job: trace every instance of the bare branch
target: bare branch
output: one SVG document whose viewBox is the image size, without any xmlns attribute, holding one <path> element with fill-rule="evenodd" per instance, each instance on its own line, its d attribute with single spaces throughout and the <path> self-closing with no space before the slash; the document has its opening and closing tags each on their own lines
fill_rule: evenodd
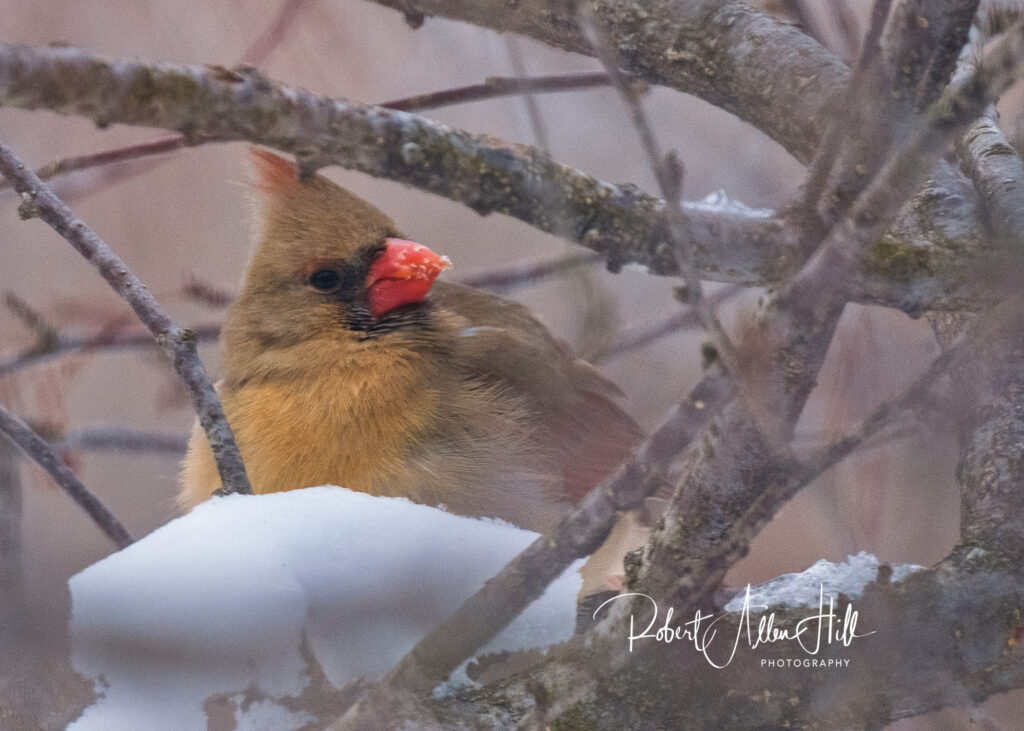
<svg viewBox="0 0 1024 731">
<path fill-rule="evenodd" d="M 54 161 L 36 170 L 36 175 L 42 180 L 48 180 L 75 171 L 132 160 L 182 149 L 189 144 L 181 134 L 162 136 L 154 140 L 90 154 L 70 157 Z M 10 180 L 2 180 L 0 184 L 0 191 L 12 187 Z"/>
<path fill-rule="evenodd" d="M 659 427 L 641 443 L 632 456 L 590 492 L 550 535 L 540 537 L 419 643 L 347 713 L 340 723 L 341 728 L 371 719 L 389 717 L 390 706 L 407 693 L 427 692 L 500 631 L 532 601 L 575 559 L 587 555 L 597 548 L 607 535 L 620 511 L 636 508 L 657 487 L 659 474 L 667 469 L 672 459 L 706 427 L 732 395 L 731 378 L 716 374 L 705 378 L 680 405 L 671 411 Z"/>
<path fill-rule="evenodd" d="M 1000 241 L 1001 248 L 1013 250 L 1018 256 L 1024 245 L 1024 163 L 998 126 L 997 111 L 991 106 L 980 119 L 974 123 L 964 136 L 958 140 L 958 151 L 964 168 L 984 201 L 990 226 Z"/>
<path fill-rule="evenodd" d="M 537 76 L 489 77 L 482 83 L 442 90 L 380 103 L 382 107 L 404 111 L 424 111 L 442 107 L 496 98 L 519 95 L 584 90 L 609 85 L 608 75 L 603 72 L 582 72 L 576 73 L 543 75 Z"/>
<path fill-rule="evenodd" d="M 114 351 L 126 349 L 146 349 L 158 347 L 150 332 L 101 332 L 92 335 L 82 336 L 71 336 L 59 335 L 52 348 L 43 349 L 33 346 L 0 362 L 0 378 L 25 368 L 34 366 L 68 354 L 85 351 Z M 187 330 L 194 334 L 195 343 L 216 341 L 219 336 L 220 325 L 199 325 Z"/>
<path fill-rule="evenodd" d="M 483 83 L 443 90 L 381 103 L 382 107 L 405 111 L 422 111 L 457 104 L 529 93 L 545 93 L 588 89 L 607 85 L 609 81 L 605 72 L 586 72 L 582 73 L 544 75 L 531 77 L 489 77 Z M 48 163 L 34 171 L 44 181 L 72 172 L 110 164 L 125 162 L 174 151 L 191 146 L 216 142 L 213 138 L 187 140 L 182 134 L 164 135 L 153 140 L 94 153 L 65 158 Z M 10 188 L 10 181 L 0 179 L 0 191 Z"/>
<path fill-rule="evenodd" d="M 22 522 L 22 485 L 18 452 L 15 444 L 6 437 L 0 436 L 0 646 L 6 645 L 6 634 L 19 631 L 19 625 L 24 619 L 24 580 Z"/>
<path fill-rule="evenodd" d="M 594 360 L 595 363 L 602 363 L 624 354 L 643 347 L 661 338 L 684 329 L 701 325 L 691 309 L 683 309 L 653 322 L 646 322 L 623 328 L 624 334 L 606 350 L 599 353 Z M 710 306 L 717 307 L 739 294 L 742 290 L 736 287 L 729 287 L 708 298 Z"/>
<path fill-rule="evenodd" d="M 879 42 L 887 20 L 892 0 L 876 0 L 872 7 L 868 31 L 862 44 L 860 55 L 851 80 L 809 166 L 808 178 L 804 185 L 803 203 L 810 209 L 815 209 L 823 193 L 840 148 L 840 142 L 848 121 L 848 115 L 864 92 L 867 71 L 880 54 Z"/>
<path fill-rule="evenodd" d="M 31 49 L 0 45 L 0 104 L 79 114 L 101 121 L 187 129 L 190 137 L 243 139 L 294 152 L 311 165 L 333 163 L 415 186 L 465 204 L 480 212 L 498 211 L 602 253 L 614 269 L 631 262 L 645 265 L 652 274 L 673 275 L 677 267 L 667 241 L 667 218 L 664 203 L 628 185 L 614 185 L 591 178 L 527 148 L 455 130 L 416 116 L 323 98 L 272 83 L 247 68 L 228 78 L 209 69 L 108 60 L 72 49 Z M 963 262 L 979 245 L 974 237 L 981 227 L 971 191 L 954 185 L 929 189 L 927 205 L 914 207 L 876 250 L 865 256 L 850 289 L 856 301 L 898 307 L 914 314 L 929 309 L 976 309 L 991 301 L 990 296 L 962 278 Z M 779 283 L 794 250 L 785 218 L 743 208 L 687 204 L 695 266 L 703 279 L 762 286 Z M 183 87 L 191 90 L 188 104 L 169 104 Z M 60 95 L 41 93 L 53 88 L 63 89 Z"/>
<path fill-rule="evenodd" d="M 742 3 L 724 0 L 667 4 L 650 0 L 597 0 L 588 3 L 597 24 L 609 34 L 611 44 L 620 49 L 624 71 L 652 83 L 666 85 L 699 97 L 747 121 L 783 145 L 796 158 L 807 163 L 821 137 L 824 121 L 820 111 L 835 101 L 837 92 L 845 87 L 850 75 L 843 63 L 794 26 L 754 11 Z M 593 56 L 592 48 L 577 28 L 575 3 L 506 3 L 499 0 L 373 0 L 404 13 L 461 20 L 502 32 L 519 33 L 566 50 Z M 779 79 L 791 79 L 795 83 L 779 83 Z"/>
<path fill-rule="evenodd" d="M 120 548 L 130 545 L 134 540 L 125 528 L 107 509 L 78 479 L 49 444 L 22 421 L 4 407 L 0 405 L 0 432 L 4 433 L 30 457 L 51 475 L 54 480 L 90 517 L 103 532 Z"/>
<path fill-rule="evenodd" d="M 61 450 L 75 450 L 133 452 L 161 454 L 179 457 L 185 454 L 188 439 L 187 435 L 143 431 L 113 427 L 92 427 L 80 429 L 67 433 L 58 441 L 52 443 L 53 448 Z"/>
<path fill-rule="evenodd" d="M 460 283 L 498 293 L 506 293 L 535 283 L 539 280 L 549 276 L 560 274 L 600 261 L 600 257 L 592 252 L 575 252 L 568 254 L 537 261 L 502 266 L 457 278 Z"/>
<path fill-rule="evenodd" d="M 619 70 L 620 63 L 617 53 L 595 26 L 592 15 L 585 5 L 580 5 L 579 18 L 583 33 L 592 46 L 630 112 L 632 123 L 637 132 L 666 204 L 668 219 L 668 243 L 675 256 L 677 268 L 684 282 L 681 300 L 690 306 L 702 328 L 713 344 L 726 370 L 733 376 L 738 375 L 739 364 L 736 349 L 713 309 L 703 297 L 701 280 L 693 264 L 692 236 L 689 232 L 690 223 L 681 205 L 682 185 L 682 168 L 674 156 L 665 157 L 644 112 L 639 98 Z"/>
<path fill-rule="evenodd" d="M 142 283 L 104 242 L 66 207 L 41 180 L 30 171 L 4 144 L 0 142 L 0 169 L 6 177 L 14 182 L 15 188 L 23 197 L 23 204 L 19 210 L 23 217 L 39 217 L 66 239 L 132 307 L 138 317 L 154 336 L 190 392 L 194 406 L 214 453 L 222 483 L 227 491 L 248 494 L 251 490 L 237 446 L 214 389 L 197 354 L 194 334 L 175 325 Z"/>
<path fill-rule="evenodd" d="M 292 25 L 299 16 L 303 6 L 308 4 L 308 0 L 283 0 L 279 10 L 263 33 L 253 41 L 243 53 L 240 60 L 241 63 L 257 66 L 264 62 L 271 52 L 277 47 Z"/>
</svg>

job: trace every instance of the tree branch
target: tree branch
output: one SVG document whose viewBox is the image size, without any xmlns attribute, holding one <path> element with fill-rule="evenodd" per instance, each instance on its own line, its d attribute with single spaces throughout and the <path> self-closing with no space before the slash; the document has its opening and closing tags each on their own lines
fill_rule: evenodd
<svg viewBox="0 0 1024 731">
<path fill-rule="evenodd" d="M 120 548 L 130 545 L 134 540 L 124 527 L 107 509 L 78 479 L 75 475 L 62 461 L 52 447 L 21 420 L 4 407 L 0 405 L 0 431 L 7 435 L 25 453 L 50 474 L 54 480 L 89 516 L 104 533 Z"/>
<path fill-rule="evenodd" d="M 705 378 L 678 407 L 669 412 L 662 424 L 636 448 L 632 456 L 599 484 L 561 521 L 551 536 L 541 536 L 412 649 L 380 682 L 374 685 L 340 722 L 340 728 L 372 724 L 371 719 L 391 718 L 395 703 L 409 698 L 409 693 L 427 693 L 502 629 L 545 589 L 573 560 L 588 555 L 602 543 L 615 522 L 618 512 L 633 509 L 652 493 L 671 461 L 705 428 L 733 394 L 730 378 L 716 373 Z"/>
<path fill-rule="evenodd" d="M 108 60 L 74 49 L 34 49 L 0 44 L 0 105 L 84 115 L 104 125 L 114 122 L 183 130 L 190 143 L 211 138 L 252 141 L 294 153 L 309 166 L 335 164 L 404 183 L 461 202 L 482 213 L 499 211 L 603 254 L 614 269 L 629 263 L 645 265 L 652 274 L 676 274 L 676 265 L 668 242 L 665 204 L 629 185 L 611 185 L 556 163 L 532 149 L 452 129 L 420 117 L 322 97 L 272 83 L 251 69 L 227 70 Z M 852 290 L 855 301 L 898 307 L 914 314 L 931 309 L 977 309 L 992 300 L 962 277 L 963 264 L 978 246 L 976 234 L 980 229 L 971 191 L 937 183 L 862 260 Z M 788 220 L 736 205 L 684 204 L 689 223 L 687 234 L 699 275 L 709 280 L 758 286 L 778 284 L 796 246 L 787 232 Z"/>
<path fill-rule="evenodd" d="M 836 95 L 849 81 L 849 71 L 838 59 L 792 25 L 754 11 L 742 3 L 725 0 L 667 3 L 660 0 L 596 0 L 586 3 L 598 26 L 605 30 L 622 57 L 622 70 L 649 82 L 668 86 L 697 96 L 745 120 L 772 137 L 802 162 L 808 162 L 822 133 L 824 121 L 820 111 L 835 102 Z M 566 50 L 587 55 L 595 54 L 576 24 L 576 3 L 539 2 L 510 4 L 496 0 L 372 0 L 403 12 L 465 21 L 501 32 L 519 33 Z"/>
<path fill-rule="evenodd" d="M 87 351 L 113 351 L 125 349 L 146 349 L 158 346 L 150 332 L 114 332 L 100 332 L 92 335 L 68 335 L 58 334 L 55 341 L 42 348 L 34 345 L 0 362 L 0 378 L 25 368 L 34 366 L 71 353 Z M 187 330 L 193 334 L 196 343 L 217 341 L 221 326 L 214 324 L 196 326 Z"/>
<path fill-rule="evenodd" d="M 190 393 L 194 407 L 213 451 L 222 483 L 227 491 L 249 494 L 251 490 L 237 446 L 214 389 L 197 354 L 194 334 L 175 325 L 142 283 L 102 239 L 71 212 L 38 177 L 34 174 L 0 141 L 0 171 L 15 184 L 15 188 L 24 198 L 19 212 L 25 218 L 38 216 L 68 241 L 101 275 L 120 296 L 127 301 L 169 359 Z"/>
</svg>

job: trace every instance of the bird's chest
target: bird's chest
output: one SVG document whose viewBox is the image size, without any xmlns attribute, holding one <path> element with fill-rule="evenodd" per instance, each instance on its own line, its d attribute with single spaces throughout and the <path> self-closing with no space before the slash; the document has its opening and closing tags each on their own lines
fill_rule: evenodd
<svg viewBox="0 0 1024 731">
<path fill-rule="evenodd" d="M 297 383 L 269 383 L 243 388 L 232 400 L 229 417 L 236 428 L 256 492 L 272 492 L 322 484 L 336 484 L 375 494 L 387 494 L 386 484 L 406 481 L 407 455 L 436 421 L 440 393 L 423 381 L 407 363 L 375 363 L 373 368 L 325 369 L 316 377 Z"/>
</svg>

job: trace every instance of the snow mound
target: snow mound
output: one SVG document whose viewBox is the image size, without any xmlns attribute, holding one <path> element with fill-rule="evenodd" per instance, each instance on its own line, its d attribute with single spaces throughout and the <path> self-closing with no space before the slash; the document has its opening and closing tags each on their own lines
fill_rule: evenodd
<svg viewBox="0 0 1024 731">
<path fill-rule="evenodd" d="M 359 678 L 378 679 L 418 641 L 538 536 L 499 521 L 461 517 L 403 499 L 374 497 L 337 487 L 327 486 L 266 495 L 215 498 L 125 549 L 80 572 L 71 579 L 73 666 L 95 682 L 103 697 L 68 728 L 76 730 L 121 728 L 206 729 L 208 720 L 202 704 L 213 694 L 239 694 L 257 687 L 262 700 L 298 695 L 309 681 L 300 652 L 303 637 L 331 684 L 340 688 Z M 577 562 L 485 650 L 494 651 L 546 646 L 570 638 L 574 628 L 576 595 L 580 587 Z M 241 705 L 263 719 L 238 717 L 239 728 L 264 725 L 269 716 L 278 729 L 299 728 L 311 719 L 263 700 Z"/>
</svg>

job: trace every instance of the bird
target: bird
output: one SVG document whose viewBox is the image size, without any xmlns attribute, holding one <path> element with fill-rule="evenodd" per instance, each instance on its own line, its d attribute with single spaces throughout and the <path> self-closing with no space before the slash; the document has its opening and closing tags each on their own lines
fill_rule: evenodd
<svg viewBox="0 0 1024 731">
<path fill-rule="evenodd" d="M 216 387 L 256 494 L 331 484 L 379 496 L 403 497 L 465 516 L 497 518 L 536 532 L 550 533 L 561 518 L 636 446 L 643 432 L 622 406 L 623 393 L 593 366 L 576 357 L 526 306 L 503 297 L 437 278 L 451 265 L 447 258 L 405 237 L 385 213 L 319 174 L 304 177 L 295 164 L 268 150 L 251 148 L 262 227 L 240 292 L 230 307 L 221 334 L 222 378 Z M 197 422 L 191 435 L 181 474 L 179 504 L 188 511 L 222 487 L 211 450 Z"/>
</svg>

